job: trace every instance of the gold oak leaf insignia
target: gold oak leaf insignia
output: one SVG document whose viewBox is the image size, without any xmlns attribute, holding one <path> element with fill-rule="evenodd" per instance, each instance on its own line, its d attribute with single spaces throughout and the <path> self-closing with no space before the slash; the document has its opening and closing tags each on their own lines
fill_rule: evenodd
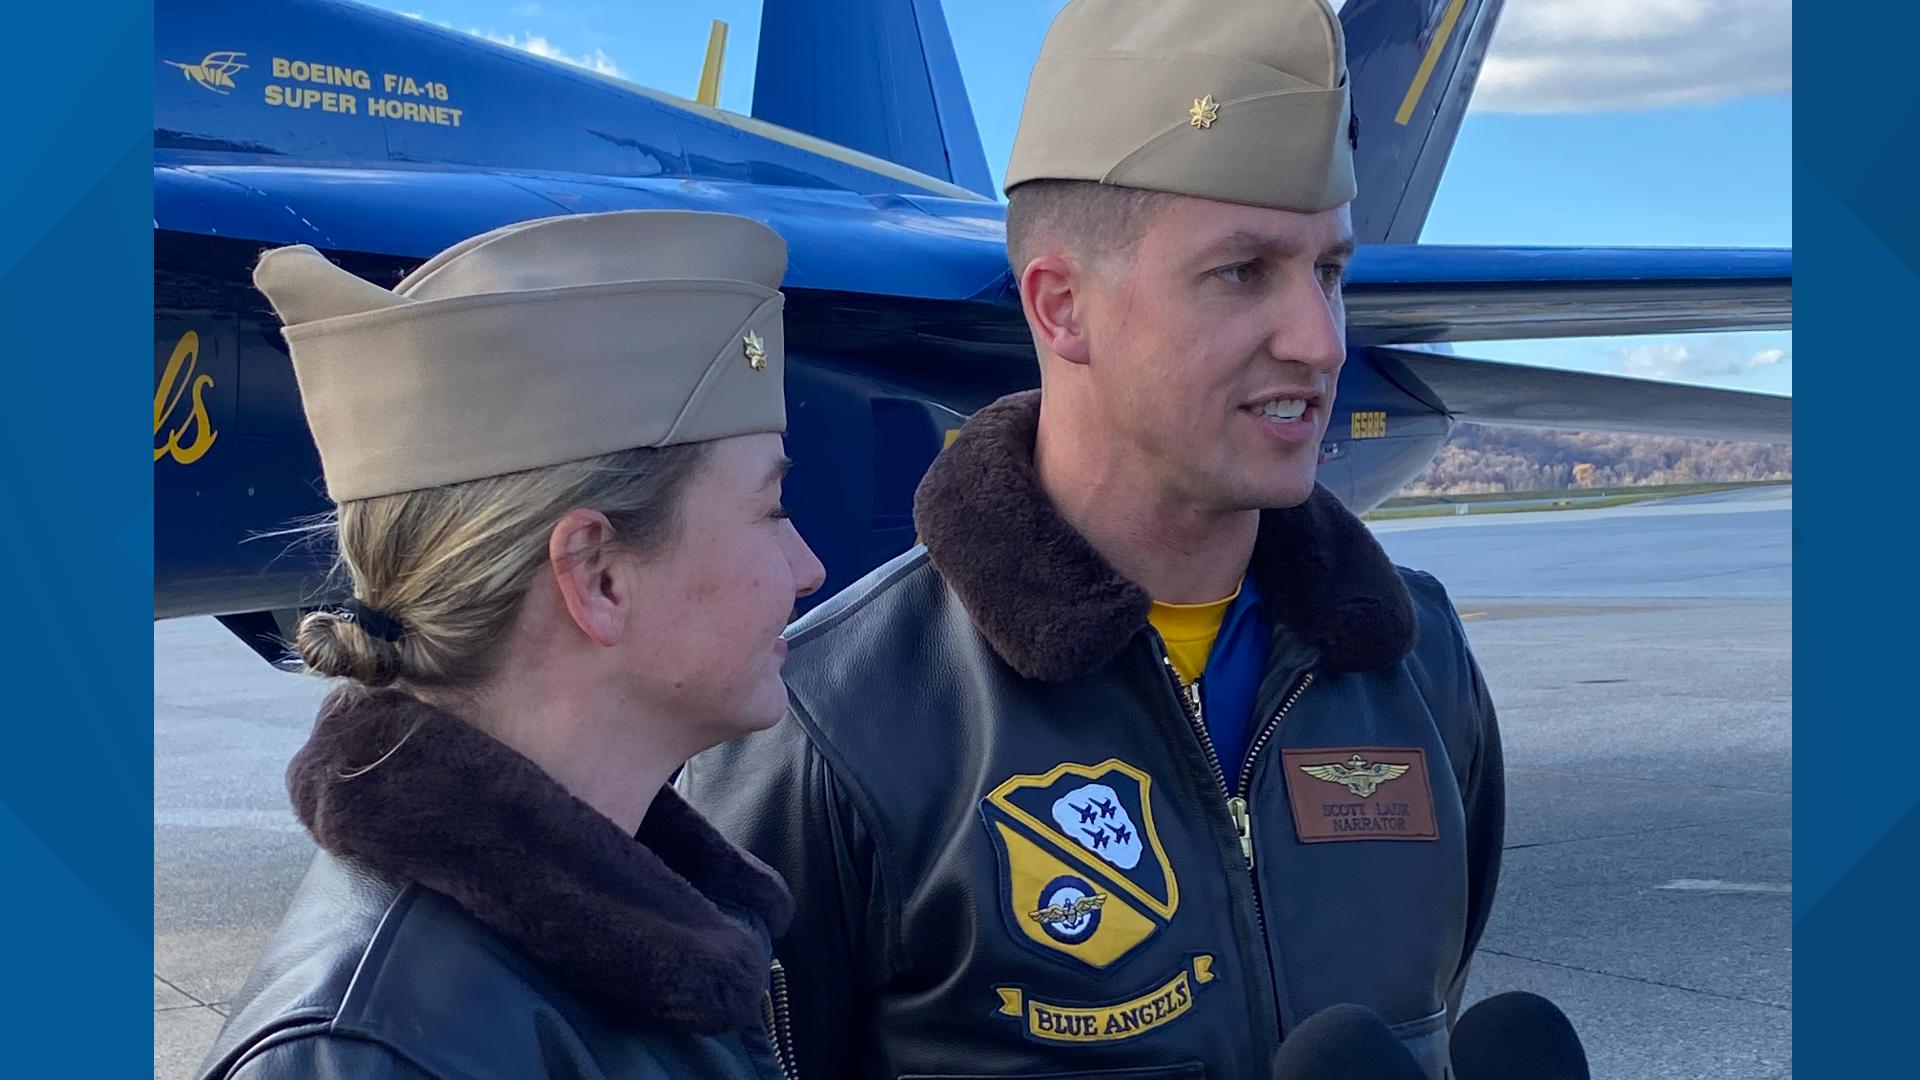
<svg viewBox="0 0 1920 1080">
<path fill-rule="evenodd" d="M 1201 98 L 1195 99 L 1189 113 L 1191 126 L 1202 130 L 1209 129 L 1218 116 L 1220 106 L 1209 94 Z"/>
<path fill-rule="evenodd" d="M 763 339 L 755 332 L 750 331 L 742 340 L 743 350 L 751 368 L 756 371 L 763 371 L 766 366 L 766 353 Z"/>
</svg>

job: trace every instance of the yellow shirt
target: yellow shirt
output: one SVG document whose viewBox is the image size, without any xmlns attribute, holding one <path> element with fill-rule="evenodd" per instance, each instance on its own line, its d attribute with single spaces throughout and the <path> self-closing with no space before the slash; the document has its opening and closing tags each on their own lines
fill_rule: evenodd
<svg viewBox="0 0 1920 1080">
<path fill-rule="evenodd" d="M 1232 596 L 1211 603 L 1178 605 L 1154 602 L 1149 617 L 1151 624 L 1165 641 L 1174 668 L 1184 682 L 1190 685 L 1199 678 L 1204 669 L 1214 641 L 1222 625 L 1225 615 L 1239 595 L 1238 589 Z"/>
</svg>

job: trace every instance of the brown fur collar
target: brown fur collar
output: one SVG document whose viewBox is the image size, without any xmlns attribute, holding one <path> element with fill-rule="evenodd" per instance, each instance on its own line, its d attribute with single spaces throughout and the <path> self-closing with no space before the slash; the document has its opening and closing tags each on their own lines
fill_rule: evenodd
<svg viewBox="0 0 1920 1080">
<path fill-rule="evenodd" d="M 1110 662 L 1146 624 L 1152 601 L 1143 589 L 1121 575 L 1058 513 L 1039 486 L 1033 459 L 1039 412 L 1039 391 L 1011 395 L 977 412 L 925 476 L 915 499 L 915 521 L 932 563 L 954 591 L 994 650 L 1014 669 L 1028 678 L 1057 681 L 1088 674 Z M 1416 626 L 1411 599 L 1397 571 L 1368 530 L 1327 490 L 1317 487 L 1307 502 L 1296 508 L 1263 511 L 1250 569 L 1274 620 L 1320 651 L 1321 665 L 1331 671 L 1363 671 L 1397 662 L 1410 651 Z"/>
<path fill-rule="evenodd" d="M 535 764 L 469 724 L 400 692 L 346 688 L 328 698 L 309 740 L 289 765 L 287 779 L 296 814 L 322 848 L 443 893 L 567 983 L 674 1027 L 711 1035 L 756 1024 L 771 958 L 754 929 L 721 911 L 715 901 L 758 912 L 777 936 L 791 918 L 794 903 L 777 875 L 727 842 L 668 786 L 661 790 L 635 837 L 565 790 Z"/>
</svg>

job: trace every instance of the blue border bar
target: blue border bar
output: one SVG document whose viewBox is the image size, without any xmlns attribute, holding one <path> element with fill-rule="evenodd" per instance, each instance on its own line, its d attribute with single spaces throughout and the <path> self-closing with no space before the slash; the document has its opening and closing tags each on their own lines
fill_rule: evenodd
<svg viewBox="0 0 1920 1080">
<path fill-rule="evenodd" d="M 1909 4 L 1856 8 L 1840 19 L 1818 5 L 1802 5 L 1796 21 L 1798 64 L 1795 142 L 1795 233 L 1802 266 L 1796 290 L 1799 447 L 1794 543 L 1799 605 L 1795 618 L 1796 704 L 1795 898 L 1796 1056 L 1802 1077 L 1893 1075 L 1914 1072 L 1910 997 L 1920 953 L 1920 690 L 1915 690 L 1913 439 L 1898 416 L 1920 391 L 1920 371 L 1905 318 L 1920 311 L 1920 218 L 1914 214 L 1915 168 L 1911 42 L 1920 39 L 1920 10 Z"/>
<path fill-rule="evenodd" d="M 151 1043 L 152 909 L 152 774 L 150 728 L 152 527 L 151 472 L 138 436 L 152 391 L 144 354 L 152 336 L 151 123 L 152 11 L 146 4 L 109 0 L 90 4 L 29 4 L 10 7 L 9 97 L 0 234 L 0 326 L 5 344 L 6 528 L 0 530 L 0 565 L 7 567 L 7 706 L 0 756 L 0 913 L 7 943 L 0 964 L 0 1072 L 10 1076 L 144 1075 Z"/>
</svg>

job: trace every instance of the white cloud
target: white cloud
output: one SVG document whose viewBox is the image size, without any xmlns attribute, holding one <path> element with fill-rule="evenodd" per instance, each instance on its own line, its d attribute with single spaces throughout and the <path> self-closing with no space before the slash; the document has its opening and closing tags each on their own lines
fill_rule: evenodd
<svg viewBox="0 0 1920 1080">
<path fill-rule="evenodd" d="M 468 28 L 467 33 L 504 45 L 520 49 L 538 56 L 571 64 L 609 76 L 618 77 L 622 74 L 613 58 L 602 49 L 597 47 L 582 56 L 574 56 L 555 46 L 546 36 L 527 33 L 518 35 L 511 33 L 499 33 L 490 29 Z M 450 21 L 429 19 L 417 12 L 400 12 L 403 16 L 433 23 L 449 29 L 454 28 Z M 539 14 L 541 5 L 531 2 L 515 9 L 514 14 Z M 531 12 L 523 12 L 520 8 L 529 8 Z"/>
<path fill-rule="evenodd" d="M 555 46 L 544 36 L 531 34 L 519 35 L 474 29 L 469 32 L 507 46 L 518 48 L 539 56 L 572 64 L 606 75 L 618 77 L 621 73 L 619 67 L 605 51 L 597 47 L 582 56 L 574 56 Z"/>
<path fill-rule="evenodd" d="M 1535 113 L 1610 110 L 1713 103 L 1750 94 L 1788 92 L 1792 86 L 1792 0 L 1519 0 L 1505 5 L 1474 94 L 1472 108 L 1482 111 Z"/>
<path fill-rule="evenodd" d="M 1742 356 L 1733 345 L 1708 344 L 1699 346 L 1669 342 L 1620 347 L 1615 353 L 1620 372 L 1642 378 L 1685 381 L 1697 379 L 1743 375 L 1764 368 L 1791 361 L 1787 351 L 1781 348 L 1769 348 Z"/>
</svg>

